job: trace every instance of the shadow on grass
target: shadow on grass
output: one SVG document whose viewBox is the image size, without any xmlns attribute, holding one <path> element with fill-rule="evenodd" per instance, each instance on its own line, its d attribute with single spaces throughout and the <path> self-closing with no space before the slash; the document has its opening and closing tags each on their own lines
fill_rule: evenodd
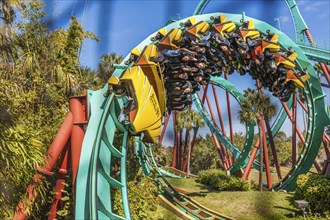
<svg viewBox="0 0 330 220">
<path fill-rule="evenodd" d="M 270 216 L 274 215 L 273 211 L 271 208 L 273 205 L 273 201 L 267 196 L 264 193 L 260 192 L 261 193 L 256 193 L 254 197 L 255 197 L 255 209 L 257 213 L 258 216 L 262 216 L 267 217 L 265 216 Z"/>
<path fill-rule="evenodd" d="M 203 191 L 199 192 L 195 192 L 186 194 L 187 196 L 192 197 L 204 197 L 210 192 L 208 191 Z"/>
</svg>

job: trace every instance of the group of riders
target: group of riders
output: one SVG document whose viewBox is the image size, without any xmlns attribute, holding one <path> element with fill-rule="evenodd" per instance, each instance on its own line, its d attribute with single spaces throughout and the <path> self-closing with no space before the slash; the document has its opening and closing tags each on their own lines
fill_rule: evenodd
<svg viewBox="0 0 330 220">
<path fill-rule="evenodd" d="M 211 76 L 220 76 L 224 73 L 231 74 L 235 71 L 241 75 L 250 74 L 254 80 L 259 80 L 261 86 L 269 90 L 275 96 L 284 101 L 288 101 L 295 88 L 294 82 L 287 80 L 288 71 L 293 72 L 297 76 L 308 74 L 303 71 L 295 70 L 287 66 L 285 62 L 290 60 L 293 64 L 295 58 L 289 59 L 295 52 L 290 48 L 285 52 L 278 54 L 280 47 L 277 43 L 277 35 L 269 31 L 265 35 L 260 38 L 260 33 L 254 29 L 252 30 L 250 21 L 242 21 L 242 25 L 236 31 L 220 32 L 211 29 L 202 34 L 194 35 L 187 31 L 183 31 L 179 41 L 172 41 L 178 48 L 164 48 L 160 50 L 157 57 L 152 60 L 160 63 L 164 77 L 167 94 L 167 107 L 171 110 L 181 111 L 190 107 L 192 103 L 192 93 L 199 91 L 201 86 L 206 86 L 209 82 Z M 193 27 L 189 20 L 181 25 L 187 29 Z M 258 32 L 258 36 L 249 35 L 249 31 L 253 31 Z M 213 18 L 215 24 L 217 19 Z"/>
</svg>

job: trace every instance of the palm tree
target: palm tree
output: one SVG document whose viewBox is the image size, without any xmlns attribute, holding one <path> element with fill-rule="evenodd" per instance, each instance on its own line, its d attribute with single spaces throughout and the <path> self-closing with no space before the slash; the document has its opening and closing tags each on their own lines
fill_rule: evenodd
<svg viewBox="0 0 330 220">
<path fill-rule="evenodd" d="M 241 123 L 250 122 L 253 122 L 256 118 L 258 127 L 260 144 L 260 161 L 259 184 L 259 190 L 262 191 L 262 181 L 263 161 L 263 146 L 262 130 L 261 126 L 265 116 L 269 119 L 275 115 L 276 111 L 276 105 L 273 104 L 269 96 L 256 92 L 257 91 L 250 88 L 246 89 L 248 90 L 244 90 L 244 97 L 241 103 L 241 108 L 238 113 L 238 118 Z"/>
<path fill-rule="evenodd" d="M 114 70 L 114 64 L 119 64 L 123 59 L 123 57 L 116 54 L 116 53 L 112 53 L 110 54 L 106 54 L 101 56 L 101 59 L 98 66 L 98 72 L 100 75 L 104 80 L 108 80 Z"/>
<path fill-rule="evenodd" d="M 205 123 L 201 117 L 199 113 L 194 110 L 189 109 L 189 110 L 184 111 L 179 113 L 176 122 L 176 128 L 179 130 L 183 130 L 185 127 L 186 131 L 186 137 L 185 144 L 187 148 L 188 146 L 187 159 L 187 173 L 189 176 L 190 172 L 190 162 L 192 151 L 191 153 L 193 143 L 191 141 L 190 137 L 190 133 L 192 129 L 196 132 L 199 127 L 204 127 Z"/>
</svg>

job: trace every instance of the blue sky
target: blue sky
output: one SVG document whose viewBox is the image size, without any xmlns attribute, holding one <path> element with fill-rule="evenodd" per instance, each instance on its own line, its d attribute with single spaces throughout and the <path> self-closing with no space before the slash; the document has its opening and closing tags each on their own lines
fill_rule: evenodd
<svg viewBox="0 0 330 220">
<path fill-rule="evenodd" d="M 191 16 L 199 1 L 197 0 L 168 1 L 160 0 L 151 1 L 106 0 L 44 0 L 47 15 L 46 20 L 51 22 L 51 28 L 67 28 L 70 20 L 71 15 L 76 16 L 83 25 L 86 30 L 91 31 L 97 35 L 102 40 L 98 43 L 91 40 L 85 41 L 81 52 L 81 65 L 96 68 L 101 55 L 103 54 L 115 52 L 120 55 L 126 56 L 132 49 L 152 33 L 163 27 L 169 19 L 180 19 Z M 211 0 L 205 9 L 203 13 L 221 12 L 230 13 L 240 13 L 244 11 L 247 16 L 253 17 L 266 22 L 276 27 L 275 18 L 279 18 L 282 31 L 290 36 L 294 37 L 294 30 L 290 13 L 284 0 L 252 0 L 248 1 L 236 0 Z M 326 44 L 329 49 L 330 29 L 329 16 L 330 4 L 330 0 L 297 0 L 300 11 L 316 41 L 321 45 Z M 253 86 L 253 82 L 248 76 L 240 77 L 234 74 L 229 78 L 241 91 L 248 87 Z M 235 130 L 240 132 L 243 128 L 235 117 L 238 109 L 238 105 L 235 100 L 232 100 L 233 115 Z M 223 111 L 226 109 L 224 92 L 221 96 L 221 107 Z M 287 121 L 283 129 L 290 131 L 292 126 Z M 224 117 L 226 122 L 229 120 L 225 112 Z M 207 132 L 207 128 L 203 128 L 203 133 Z M 169 135 L 166 140 L 172 139 Z M 298 108 L 298 116 L 301 112 Z M 329 88 L 327 94 L 329 98 Z M 228 122 L 226 130 L 228 131 Z M 303 124 L 301 119 L 300 124 Z"/>
<path fill-rule="evenodd" d="M 115 52 L 124 56 L 128 54 L 130 50 L 152 33 L 164 26 L 169 19 L 185 18 L 191 15 L 198 4 L 198 0 L 172 1 L 159 0 L 153 1 L 103 0 L 44 0 L 48 20 L 52 21 L 52 28 L 67 28 L 70 16 L 75 15 L 84 26 L 86 30 L 91 31 L 100 37 L 101 41 L 98 43 L 88 40 L 84 44 L 81 56 L 81 64 L 92 67 L 96 67 L 100 56 L 106 53 Z M 286 33 L 290 36 L 294 35 L 293 25 L 291 21 L 291 16 L 284 0 L 252 0 L 248 1 L 226 0 L 211 0 L 205 9 L 204 13 L 218 12 L 235 13 L 240 13 L 243 11 L 249 16 L 265 21 L 270 24 L 276 26 L 273 18 L 279 18 L 282 31 Z M 330 25 L 329 20 L 330 0 L 297 1 L 301 12 L 315 39 L 323 45 L 326 40 L 326 44 L 329 45 L 330 34 L 329 29 Z"/>
</svg>

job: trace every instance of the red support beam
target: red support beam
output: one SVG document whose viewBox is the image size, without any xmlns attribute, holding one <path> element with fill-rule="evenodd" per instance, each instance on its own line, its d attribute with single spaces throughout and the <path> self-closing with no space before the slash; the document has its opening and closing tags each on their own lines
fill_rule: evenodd
<svg viewBox="0 0 330 220">
<path fill-rule="evenodd" d="M 223 155 L 223 151 L 222 150 L 219 142 L 214 133 L 211 132 L 212 137 L 215 143 L 217 151 L 223 164 L 224 169 L 227 170 L 228 170 L 229 166 L 228 165 L 227 157 L 226 159 L 225 155 Z"/>
<path fill-rule="evenodd" d="M 213 135 L 216 140 L 216 145 L 219 145 L 220 149 L 220 151 L 221 151 L 224 158 L 224 160 L 228 168 L 231 166 L 230 163 L 230 157 L 229 160 L 226 156 L 226 153 L 223 146 L 222 145 L 218 140 L 214 134 L 212 132 L 212 137 Z M 215 125 L 216 125 L 216 122 L 214 114 L 212 108 L 208 95 L 206 95 L 206 99 L 209 109 L 211 116 L 212 119 Z"/>
<path fill-rule="evenodd" d="M 67 172 L 69 160 L 70 161 L 68 152 L 71 152 L 72 179 L 73 191 L 73 196 L 75 193 L 74 188 L 76 175 L 78 169 L 81 149 L 84 136 L 84 126 L 87 122 L 87 112 L 86 95 L 82 96 L 70 97 L 70 110 L 55 137 L 46 154 L 45 161 L 45 165 L 41 167 L 37 167 L 37 170 L 48 175 L 53 175 L 52 171 L 58 159 L 62 156 L 60 169 L 58 171 L 61 177 L 57 181 L 55 188 L 57 193 L 51 208 L 49 219 L 54 219 L 54 215 L 56 218 L 56 211 L 61 197 L 61 193 L 64 186 L 63 184 L 65 175 Z M 24 201 L 22 200 L 18 205 L 15 213 L 13 217 L 15 219 L 26 219 L 26 206 L 34 202 L 37 196 L 35 187 L 40 183 L 42 178 L 45 178 L 40 174 L 35 174 L 32 183 L 28 186 Z"/>
<path fill-rule="evenodd" d="M 258 150 L 260 146 L 260 139 L 258 138 L 251 153 L 250 158 L 243 174 L 242 178 L 247 180 L 252 167 L 254 161 Z"/>
<path fill-rule="evenodd" d="M 43 167 L 38 167 L 37 169 L 41 172 L 50 175 L 54 174 L 51 172 L 54 166 L 63 150 L 70 138 L 72 130 L 73 114 L 69 112 L 66 117 L 63 123 L 53 141 L 46 154 L 45 161 L 46 165 Z"/>
<path fill-rule="evenodd" d="M 178 165 L 177 169 L 182 170 L 182 158 L 183 154 L 182 156 L 183 146 L 183 131 L 181 131 L 183 130 L 179 131 L 179 137 L 178 152 Z"/>
<path fill-rule="evenodd" d="M 172 160 L 171 167 L 174 167 L 175 169 L 177 162 L 177 148 L 178 136 L 175 128 L 176 118 L 176 112 L 175 112 L 172 114 L 173 118 L 173 127 L 175 138 L 174 136 L 173 156 Z"/>
<path fill-rule="evenodd" d="M 327 65 L 323 63 L 320 63 L 321 68 L 328 83 L 329 86 L 330 84 L 330 74 L 328 70 L 329 66 L 328 68 Z"/>
<path fill-rule="evenodd" d="M 279 161 L 278 160 L 277 152 L 276 152 L 274 140 L 273 138 L 271 129 L 268 118 L 266 116 L 264 120 L 266 127 L 268 136 L 270 145 L 271 147 L 272 153 L 274 160 L 275 165 L 277 172 L 278 178 L 281 179 L 282 179 L 282 174 Z M 263 93 L 260 87 L 260 82 L 258 81 L 256 82 L 258 91 L 259 94 L 263 94 Z M 267 154 L 267 157 L 268 159 L 268 156 Z M 266 156 L 264 157 L 265 159 L 266 157 Z M 266 143 L 268 142 L 263 142 Z M 268 150 L 267 152 L 268 155 L 268 153 Z M 264 152 L 266 152 L 265 150 Z M 266 162 L 265 163 L 266 165 Z"/>
<path fill-rule="evenodd" d="M 297 125 L 296 121 L 297 115 L 297 102 L 296 91 L 294 91 L 293 94 L 293 99 L 292 116 L 292 163 L 291 167 L 294 167 L 295 163 L 296 165 L 297 157 L 297 148 L 296 133 L 296 129 Z"/>
<path fill-rule="evenodd" d="M 324 149 L 326 153 L 327 157 L 329 157 L 330 155 L 330 153 L 327 145 L 327 141 L 326 137 L 327 137 L 325 133 L 323 135 L 323 141 L 322 139 Z"/>
<path fill-rule="evenodd" d="M 226 135 L 225 128 L 224 129 L 224 124 L 221 112 L 221 109 L 219 103 L 217 94 L 215 85 L 213 84 L 212 83 L 212 88 L 215 101 L 218 115 L 220 123 L 221 129 L 223 134 Z"/>
<path fill-rule="evenodd" d="M 208 89 L 209 84 L 205 85 L 207 86 L 203 86 L 204 91 L 202 100 L 202 104 L 206 103 L 205 102 L 205 99 L 207 95 Z"/>
<path fill-rule="evenodd" d="M 324 165 L 322 170 L 322 174 L 329 175 L 330 173 L 330 154 L 327 158 L 326 162 L 325 160 L 325 165 Z"/>
<path fill-rule="evenodd" d="M 69 112 L 66 117 L 63 123 L 53 141 L 46 154 L 45 161 L 45 166 L 41 167 L 36 167 L 39 171 L 48 175 L 53 175 L 52 170 L 54 166 L 64 149 L 71 135 L 72 127 L 73 116 L 71 112 Z M 25 195 L 23 200 L 17 205 L 15 213 L 12 219 L 26 219 L 26 207 L 34 202 L 37 197 L 36 186 L 40 183 L 42 178 L 45 178 L 40 174 L 35 174 L 33 178 L 33 182 L 27 187 L 27 191 Z"/>
<path fill-rule="evenodd" d="M 296 131 L 303 145 L 305 143 L 305 139 L 300 129 L 296 123 Z M 292 116 L 286 104 L 287 103 L 281 102 L 288 116 L 288 117 L 292 123 Z M 313 163 L 318 172 L 321 172 L 321 168 L 320 167 L 316 160 L 315 159 Z"/>
<path fill-rule="evenodd" d="M 306 36 L 311 44 L 314 46 L 316 46 L 316 44 L 309 30 L 310 29 L 305 29 L 305 32 Z"/>
<path fill-rule="evenodd" d="M 87 105 L 86 100 L 86 96 L 73 96 L 75 97 L 70 97 L 69 103 L 70 111 L 71 111 L 73 116 L 71 138 L 71 151 L 72 173 L 72 183 L 74 195 L 75 195 L 75 183 L 76 177 L 78 170 L 80 157 L 84 135 L 84 125 L 87 124 L 87 120 L 86 115 L 87 115 L 85 106 Z"/>
<path fill-rule="evenodd" d="M 15 213 L 13 217 L 14 220 L 21 220 L 26 219 L 27 215 L 26 211 L 27 207 L 34 203 L 34 202 L 38 195 L 37 196 L 36 186 L 41 182 L 43 178 L 46 178 L 43 175 L 39 174 L 34 174 L 32 183 L 28 185 L 26 192 L 23 199 L 20 201 L 16 208 Z"/>
<path fill-rule="evenodd" d="M 271 189 L 272 187 L 272 181 L 270 168 L 270 164 L 268 152 L 267 145 L 266 133 L 265 130 L 264 119 L 262 119 L 260 120 L 261 124 L 261 129 L 263 141 L 263 149 L 264 159 L 266 171 L 267 183 L 268 189 Z"/>
<path fill-rule="evenodd" d="M 191 158 L 194 147 L 194 144 L 197 136 L 198 130 L 198 128 L 194 129 L 194 132 L 192 141 L 190 146 L 191 148 L 190 154 L 190 158 Z"/>
<path fill-rule="evenodd" d="M 269 121 L 266 117 L 265 119 L 265 123 L 269 140 L 270 145 L 271 147 L 272 153 L 274 160 L 275 165 L 279 181 L 280 179 L 281 181 L 282 177 L 283 179 L 281 170 L 280 165 L 277 154 L 275 147 L 274 139 L 273 138 L 271 128 L 269 122 Z"/>
<path fill-rule="evenodd" d="M 324 143 L 329 142 L 330 142 L 330 139 L 324 131 L 323 136 L 323 141 L 324 148 L 327 156 L 330 154 L 329 149 L 327 146 L 327 144 L 324 144 Z M 299 99 L 297 99 L 298 102 L 302 108 L 306 113 L 307 115 L 308 113 L 308 111 L 306 107 L 303 102 Z"/>
<path fill-rule="evenodd" d="M 55 194 L 53 198 L 49 216 L 48 215 L 48 220 L 52 220 L 57 218 L 57 213 L 56 213 L 59 208 L 61 208 L 62 202 L 61 203 L 62 194 L 62 190 L 64 190 L 65 186 L 65 177 L 68 172 L 69 156 L 69 150 L 70 146 L 66 146 L 66 148 L 62 156 L 60 164 L 61 164 L 59 171 L 58 169 L 59 175 L 59 176 L 57 180 L 56 181 L 55 190 Z"/>
<path fill-rule="evenodd" d="M 228 91 L 226 91 L 227 108 L 228 112 L 229 123 L 230 129 L 230 135 L 231 141 L 234 145 L 234 136 L 233 132 L 232 117 L 231 111 L 230 100 L 230 96 Z M 228 80 L 228 73 L 225 73 L 225 79 Z"/>
<path fill-rule="evenodd" d="M 163 128 L 162 129 L 161 135 L 160 135 L 159 139 L 159 143 L 162 144 L 163 138 L 168 124 L 169 118 L 170 120 L 171 113 L 169 113 L 166 117 Z"/>
<path fill-rule="evenodd" d="M 212 88 L 215 101 L 218 115 L 220 123 L 220 126 L 223 134 L 226 136 L 226 132 L 224 126 L 223 117 L 222 119 L 221 109 L 219 103 L 217 94 L 215 85 L 213 84 L 212 83 Z M 227 149 L 226 149 L 230 165 L 231 167 L 232 165 L 232 161 L 230 155 L 230 151 Z"/>
</svg>

